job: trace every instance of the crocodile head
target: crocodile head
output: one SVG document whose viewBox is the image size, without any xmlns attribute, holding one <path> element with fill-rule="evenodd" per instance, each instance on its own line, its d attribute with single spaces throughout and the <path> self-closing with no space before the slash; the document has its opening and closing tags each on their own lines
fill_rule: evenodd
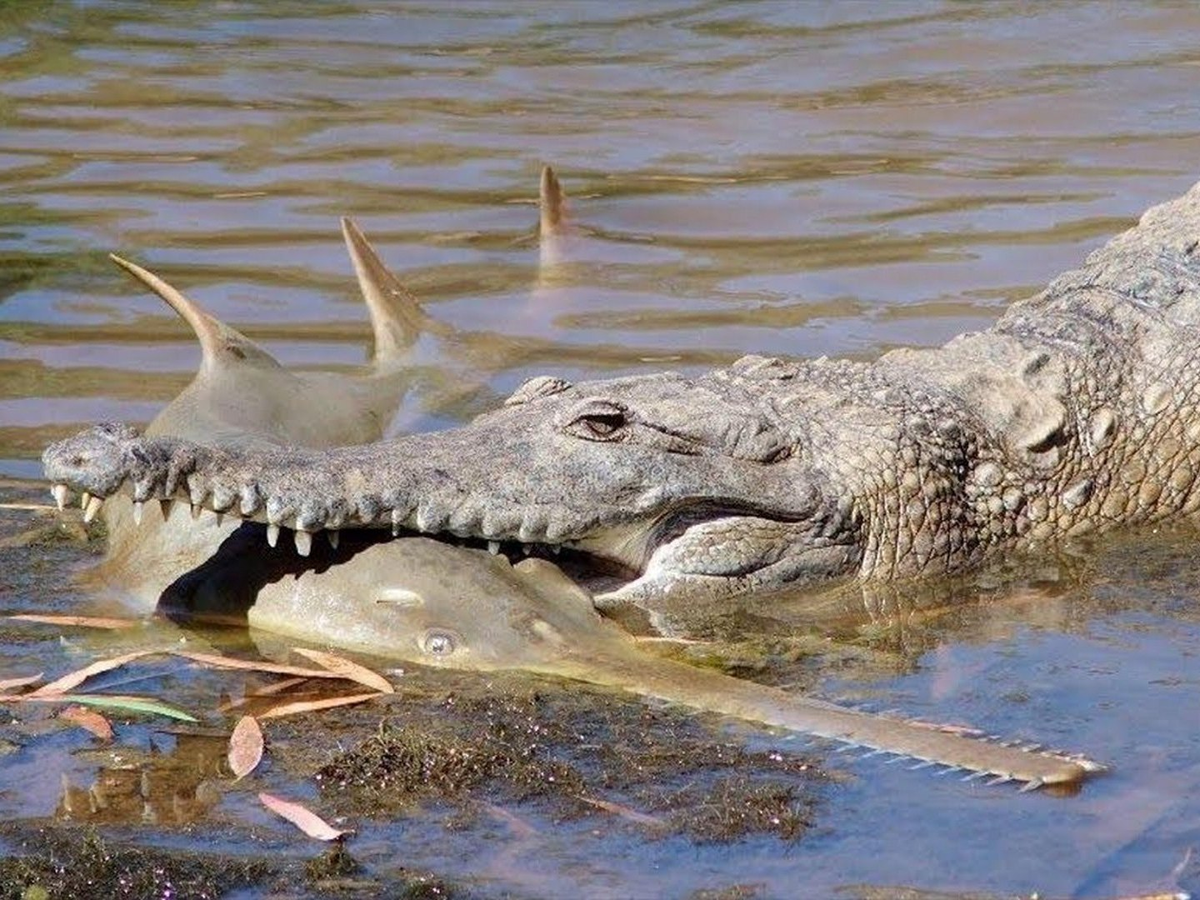
<svg viewBox="0 0 1200 900">
<path fill-rule="evenodd" d="M 97 494 L 109 495 L 118 481 L 129 481 L 136 500 L 177 496 L 216 511 L 265 522 L 272 538 L 283 528 L 295 529 L 303 553 L 312 547 L 311 533 L 365 527 L 477 542 L 496 551 L 553 550 L 568 571 L 599 590 L 601 606 L 653 606 L 646 599 L 678 593 L 726 595 L 764 586 L 811 582 L 853 572 L 861 557 L 860 528 L 852 498 L 810 457 L 806 436 L 717 374 L 693 378 L 675 374 L 630 377 L 576 385 L 544 376 L 526 383 L 499 408 L 459 428 L 362 446 L 327 450 L 207 447 L 184 441 L 132 437 L 127 430 L 98 428 L 49 449 L 44 458 L 48 478 Z"/>
<path fill-rule="evenodd" d="M 788 428 L 768 409 L 713 375 L 695 378 L 671 373 L 575 384 L 544 376 L 525 383 L 502 407 L 455 433 L 432 437 L 430 455 L 449 479 L 427 496 L 417 491 L 416 526 L 492 540 L 543 543 L 567 548 L 576 573 L 617 576 L 601 582 L 600 605 L 638 604 L 675 593 L 726 595 L 773 584 L 821 581 L 852 571 L 858 559 L 853 511 L 832 489 L 831 479 L 812 467 L 802 434 Z"/>
</svg>

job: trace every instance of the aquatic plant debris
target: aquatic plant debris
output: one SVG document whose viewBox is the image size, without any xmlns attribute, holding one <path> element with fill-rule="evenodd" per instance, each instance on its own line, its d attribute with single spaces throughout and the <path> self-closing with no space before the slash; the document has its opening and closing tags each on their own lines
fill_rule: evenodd
<svg viewBox="0 0 1200 900">
<path fill-rule="evenodd" d="M 5 693 L 37 682 L 43 675 L 13 677 L 0 682 L 0 702 L 74 702 L 81 705 L 160 715 L 187 722 L 199 721 L 193 715 L 155 698 L 133 695 L 69 693 L 92 677 L 112 671 L 130 662 L 153 656 L 170 656 L 184 658 L 211 668 L 291 675 L 286 686 L 294 686 L 299 680 L 318 679 L 352 681 L 372 687 L 372 693 L 279 703 L 261 714 L 260 718 L 272 718 L 363 702 L 394 691 L 393 687 L 381 676 L 347 659 L 320 651 L 297 651 L 320 663 L 324 668 L 311 668 L 248 660 L 211 653 L 159 648 L 134 651 L 94 662 L 25 693 Z"/>
<path fill-rule="evenodd" d="M 319 816 L 300 804 L 282 799 L 266 792 L 260 792 L 257 797 L 266 808 L 290 822 L 307 835 L 319 840 L 330 841 L 338 839 L 351 832 L 335 828 Z"/>
</svg>

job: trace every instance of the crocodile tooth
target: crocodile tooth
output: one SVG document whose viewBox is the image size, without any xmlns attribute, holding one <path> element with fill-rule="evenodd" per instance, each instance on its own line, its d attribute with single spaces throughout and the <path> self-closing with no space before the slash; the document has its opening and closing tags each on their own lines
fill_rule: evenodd
<svg viewBox="0 0 1200 900">
<path fill-rule="evenodd" d="M 398 535 L 403 521 L 403 515 L 398 508 L 394 508 L 391 513 L 392 532 L 393 536 Z"/>
<path fill-rule="evenodd" d="M 134 500 L 146 501 L 153 498 L 155 488 L 155 484 L 153 480 L 148 477 L 132 481 L 131 495 Z"/>
<path fill-rule="evenodd" d="M 256 489 L 251 486 L 244 486 L 240 491 L 240 498 L 239 507 L 240 513 L 243 518 L 251 516 L 259 509 L 259 500 Z"/>
<path fill-rule="evenodd" d="M 280 531 L 280 527 L 276 524 L 272 523 L 267 526 L 266 534 L 268 543 L 272 548 L 276 547 Z"/>
<path fill-rule="evenodd" d="M 434 528 L 435 518 L 435 514 L 432 506 L 422 505 L 418 507 L 416 514 L 416 527 L 418 531 L 425 532 L 431 532 L 437 530 Z"/>
<path fill-rule="evenodd" d="M 533 549 L 531 544 L 522 543 L 521 548 L 522 554 L 526 556 L 530 555 Z"/>
<path fill-rule="evenodd" d="M 164 522 L 169 519 L 174 506 L 174 500 L 167 498 L 165 498 L 160 501 L 160 508 Z"/>
<path fill-rule="evenodd" d="M 200 505 L 193 503 L 190 506 L 190 510 L 192 519 L 195 520 L 199 519 L 202 509 Z"/>
<path fill-rule="evenodd" d="M 142 521 L 144 506 L 144 502 L 140 501 L 135 501 L 133 504 L 133 518 L 136 525 L 140 525 Z"/>
<path fill-rule="evenodd" d="M 294 534 L 295 547 L 298 554 L 303 557 L 309 556 L 311 552 L 312 542 L 312 536 L 311 532 L 296 530 Z"/>
<path fill-rule="evenodd" d="M 487 545 L 489 553 L 494 556 L 499 554 L 500 550 L 500 542 L 497 540 L 489 540 Z"/>
<path fill-rule="evenodd" d="M 562 545 L 558 544 L 550 544 L 546 546 L 548 546 L 552 554 L 556 555 L 560 554 L 562 549 Z"/>
<path fill-rule="evenodd" d="M 85 491 L 80 494 L 80 509 L 86 509 L 89 504 L 91 497 L 90 492 Z"/>
<path fill-rule="evenodd" d="M 98 497 L 89 497 L 83 516 L 84 523 L 90 523 L 99 512 L 103 504 L 102 498 Z"/>
<path fill-rule="evenodd" d="M 330 545 L 334 550 L 338 549 L 340 542 L 340 531 L 337 529 L 328 529 L 326 533 Z"/>
<path fill-rule="evenodd" d="M 55 484 L 51 491 L 57 506 L 60 511 L 64 510 L 68 500 L 70 492 L 66 484 Z"/>
</svg>

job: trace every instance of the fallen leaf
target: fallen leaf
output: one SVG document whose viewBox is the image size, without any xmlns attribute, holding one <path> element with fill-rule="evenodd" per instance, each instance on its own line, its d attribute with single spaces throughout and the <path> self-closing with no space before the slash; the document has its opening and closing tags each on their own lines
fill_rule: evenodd
<svg viewBox="0 0 1200 900">
<path fill-rule="evenodd" d="M 12 620 L 70 627 L 87 627 L 111 630 L 119 630 L 132 628 L 142 624 L 141 620 L 71 615 L 33 614 L 14 614 L 5 617 Z"/>
<path fill-rule="evenodd" d="M 228 755 L 229 764 L 235 778 L 239 780 L 254 770 L 262 759 L 264 748 L 264 741 L 261 729 L 256 719 L 250 715 L 245 715 L 239 720 L 230 737 Z"/>
<path fill-rule="evenodd" d="M 266 808 L 290 822 L 309 836 L 324 841 L 336 840 L 349 832 L 336 829 L 302 805 L 281 799 L 273 795 L 264 792 L 258 794 L 259 800 Z"/>
<path fill-rule="evenodd" d="M 312 669 L 260 661 L 247 660 L 219 655 L 192 651 L 174 650 L 169 651 L 174 655 L 217 668 L 254 671 L 265 673 L 291 675 L 312 678 L 338 679 L 346 677 L 342 674 L 324 669 Z"/>
<path fill-rule="evenodd" d="M 88 706 L 133 712 L 160 715 L 185 722 L 199 722 L 197 718 L 184 711 L 153 698 L 124 695 L 86 694 L 65 694 L 57 696 L 45 696 L 32 699 L 50 702 L 57 700 L 64 700 Z M 27 698 L 31 695 L 22 695 Z"/>
<path fill-rule="evenodd" d="M 26 694 L 8 694 L 0 695 L 0 702 L 26 702 L 49 703 L 74 702 L 81 705 L 135 712 L 161 715 L 183 721 L 198 722 L 199 720 L 185 712 L 153 698 L 128 695 L 55 693 L 49 694 L 39 694 L 31 692 Z"/>
<path fill-rule="evenodd" d="M 273 696 L 287 691 L 300 685 L 307 683 L 310 679 L 304 677 L 296 676 L 257 688 L 236 699 L 223 694 L 222 701 L 218 704 L 217 711 L 224 713 L 231 712 L 246 705 L 257 698 Z"/>
<path fill-rule="evenodd" d="M 5 692 L 14 688 L 26 686 L 38 682 L 43 676 L 43 672 L 36 675 L 12 678 L 10 679 L 0 680 L 0 692 Z"/>
<path fill-rule="evenodd" d="M 247 698 L 252 698 L 272 696 L 285 692 L 293 688 L 303 684 L 309 679 L 298 676 L 290 678 L 271 684 L 264 685 L 258 688 L 249 694 Z"/>
<path fill-rule="evenodd" d="M 274 718 L 301 713 L 320 710 L 364 702 L 382 696 L 378 691 L 366 694 L 347 695 L 316 700 L 288 702 L 276 705 L 259 714 L 258 719 Z"/>
<path fill-rule="evenodd" d="M 67 674 L 54 681 L 40 687 L 29 693 L 26 697 L 39 697 L 51 694 L 63 694 L 78 686 L 91 677 L 117 668 L 136 659 L 160 653 L 160 650 L 141 650 L 108 659 L 97 661 L 79 670 Z"/>
<path fill-rule="evenodd" d="M 382 693 L 395 693 L 394 688 L 390 682 L 381 675 L 355 662 L 333 654 L 313 649 L 294 647 L 292 651 L 316 663 L 329 671 L 337 673 L 346 679 L 355 681 L 367 687 L 375 689 Z"/>
<path fill-rule="evenodd" d="M 65 708 L 59 712 L 58 718 L 70 722 L 83 728 L 102 740 L 111 740 L 115 736 L 111 724 L 104 716 L 99 713 L 80 705 L 74 705 Z"/>
</svg>

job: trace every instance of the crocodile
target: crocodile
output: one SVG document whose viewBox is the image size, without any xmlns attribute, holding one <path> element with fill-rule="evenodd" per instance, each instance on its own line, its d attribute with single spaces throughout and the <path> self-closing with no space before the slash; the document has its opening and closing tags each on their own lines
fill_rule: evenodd
<svg viewBox="0 0 1200 900">
<path fill-rule="evenodd" d="M 221 619 L 404 660 L 472 668 L 520 668 L 585 680 L 870 748 L 1033 785 L 1075 782 L 1103 767 L 1082 757 L 1031 752 L 852 710 L 670 661 L 646 652 L 629 636 L 599 616 L 593 599 L 548 562 L 534 558 L 513 565 L 499 550 L 494 522 L 478 533 L 492 553 L 414 535 L 429 523 L 400 521 L 399 537 L 389 528 L 328 529 L 328 540 L 313 542 L 310 529 L 292 529 L 296 553 L 277 543 L 283 524 L 277 515 L 257 522 L 258 493 L 239 493 L 232 502 L 194 490 L 206 453 L 237 459 L 266 455 L 307 459 L 330 443 L 367 440 L 406 388 L 408 351 L 422 330 L 452 337 L 424 315 L 352 223 L 344 221 L 344 231 L 375 328 L 376 356 L 368 375 L 323 384 L 341 417 L 312 417 L 310 403 L 295 403 L 296 378 L 260 347 L 216 319 L 157 276 L 123 259 L 117 262 L 168 302 L 195 330 L 204 353 L 198 378 L 152 424 L 143 438 L 125 426 L 103 426 L 49 448 L 44 461 L 58 501 L 66 500 L 67 485 L 81 491 L 88 518 L 103 508 L 112 533 L 112 550 L 94 580 L 152 598 L 162 613 L 175 618 Z M 666 459 L 768 464 L 793 456 L 771 449 L 772 435 L 714 408 L 715 418 L 697 424 L 726 429 L 729 452 L 721 454 L 680 428 L 651 435 Z M 733 526 L 753 508 L 729 491 L 655 526 L 664 545 L 718 515 Z M 588 416 L 565 423 L 563 431 L 603 450 L 618 446 L 601 433 L 612 423 L 611 407 L 591 405 Z M 527 384 L 499 413 L 511 417 L 577 388 L 544 377 Z M 93 475 L 117 447 L 136 484 L 132 497 L 113 494 L 122 479 L 102 484 Z M 355 525 L 394 524 L 380 497 L 370 515 L 363 501 L 354 506 Z M 688 386 L 679 375 L 649 379 L 668 412 L 666 389 Z M 164 461 L 170 471 L 148 491 L 139 475 Z M 143 504 L 153 496 L 163 499 L 167 515 L 144 514 Z M 516 540 L 550 538 L 517 526 Z M 183 463 L 182 448 L 195 448 L 191 466 Z M 601 474 L 575 469 L 585 482 Z M 632 387 L 638 378 L 609 383 Z"/>
<path fill-rule="evenodd" d="M 1200 388 L 1200 191 L 1199 185 L 1183 197 L 1148 210 L 1139 222 L 1034 296 L 1016 303 L 989 329 L 961 335 L 940 348 L 892 350 L 873 362 L 742 358 L 726 368 L 697 375 L 669 372 L 574 383 L 546 374 L 527 381 L 498 407 L 457 428 L 342 448 L 240 447 L 142 435 L 125 426 L 103 425 L 48 448 L 43 460 L 49 480 L 104 498 L 125 488 L 138 502 L 167 497 L 294 532 L 303 548 L 315 533 L 367 528 L 475 540 L 495 551 L 520 543 L 567 550 L 578 570 L 619 578 L 595 598 L 601 609 L 655 609 L 666 597 L 713 598 L 848 579 L 882 583 L 964 570 L 1000 552 L 1128 526 L 1192 517 L 1200 507 L 1200 418 L 1194 413 Z"/>
</svg>

